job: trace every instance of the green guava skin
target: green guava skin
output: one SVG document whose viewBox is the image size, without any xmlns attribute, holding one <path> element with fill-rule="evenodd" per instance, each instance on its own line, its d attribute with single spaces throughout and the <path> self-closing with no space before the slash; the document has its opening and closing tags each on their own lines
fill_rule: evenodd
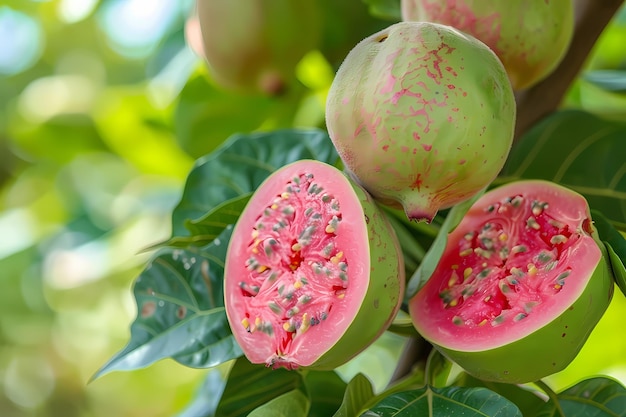
<svg viewBox="0 0 626 417">
<path fill-rule="evenodd" d="M 402 17 L 403 21 L 429 21 L 452 26 L 479 39 L 489 46 L 500 58 L 508 72 L 515 90 L 521 90 L 531 87 L 553 72 L 564 56 L 569 46 L 573 33 L 574 18 L 573 1 L 567 0 L 517 0 L 511 1 L 491 0 L 401 0 Z"/>
<path fill-rule="evenodd" d="M 276 171 L 261 184 L 242 213 L 235 227 L 230 241 L 225 264 L 225 309 L 234 336 L 247 358 L 253 363 L 261 363 L 274 368 L 331 370 L 347 362 L 375 341 L 391 324 L 403 301 L 405 288 L 405 272 L 402 252 L 393 228 L 372 197 L 337 168 L 315 160 L 301 160 L 285 166 Z M 266 306 L 268 302 L 275 300 L 275 294 L 269 291 L 252 297 L 241 296 L 240 282 L 248 273 L 243 262 L 250 254 L 250 231 L 259 220 L 259 216 L 277 195 L 281 195 L 286 183 L 296 176 L 307 173 L 314 174 L 316 182 L 331 194 L 339 197 L 342 217 L 335 248 L 342 251 L 348 265 L 348 290 L 343 298 L 334 300 L 332 309 L 327 318 L 299 334 L 297 330 L 288 351 L 277 352 L 278 339 L 284 336 L 281 322 L 274 321 L 272 337 L 259 331 L 250 332 L 242 327 L 242 319 L 258 317 L 276 319 Z M 328 278 L 323 274 L 314 275 L 305 266 L 311 259 L 303 257 L 301 268 L 294 271 L 294 276 L 305 276 L 312 286 L 324 286 Z M 297 235 L 301 232 L 302 226 L 293 224 L 288 227 Z M 281 242 L 281 251 L 288 253 L 291 242 Z M 310 292 L 312 304 L 316 303 L 317 292 Z M 296 212 L 295 218 L 305 218 L 306 214 Z M 325 231 L 319 229 L 314 233 L 324 235 Z"/>
<path fill-rule="evenodd" d="M 469 198 L 486 186 L 497 176 L 507 158 L 512 142 L 516 111 L 512 87 L 502 64 L 493 52 L 481 42 L 450 27 L 426 22 L 400 22 L 366 38 L 353 48 L 342 63 L 329 90 L 326 108 L 326 122 L 329 133 L 348 173 L 381 203 L 396 208 L 403 208 L 409 219 L 431 221 L 439 209 L 446 208 Z"/>
<path fill-rule="evenodd" d="M 614 281 L 606 250 L 593 224 L 586 200 L 579 194 L 554 183 L 536 180 L 525 180 L 511 183 L 494 189 L 477 200 L 457 227 L 448 236 L 447 246 L 437 268 L 429 280 L 408 303 L 413 323 L 418 332 L 444 355 L 461 366 L 465 371 L 479 379 L 507 383 L 526 383 L 535 381 L 564 369 L 572 362 L 607 309 L 614 293 Z M 562 287 L 581 288 L 577 298 L 545 300 L 552 295 L 540 294 L 541 301 L 556 315 L 551 320 L 545 311 L 536 310 L 532 319 L 523 318 L 517 322 L 509 318 L 495 327 L 488 323 L 466 329 L 465 325 L 458 326 L 448 321 L 451 315 L 463 314 L 453 308 L 444 307 L 440 292 L 450 278 L 446 273 L 458 259 L 452 255 L 460 247 L 458 242 L 470 232 L 484 224 L 513 224 L 516 218 L 525 227 L 526 233 L 531 234 L 526 219 L 514 215 L 507 220 L 498 219 L 497 210 L 488 215 L 485 209 L 502 197 L 520 195 L 526 199 L 542 197 L 553 214 L 560 213 L 555 219 L 568 225 L 570 232 L 577 223 L 576 231 L 585 244 L 559 260 L 560 270 L 572 268 L 572 281 L 566 282 Z M 520 331 L 516 327 L 533 319 L 535 330 L 515 340 Z M 542 278 L 523 277 L 522 280 L 555 279 L 548 271 Z M 537 232 L 547 240 L 552 235 L 542 229 Z M 527 259 L 535 259 L 537 252 L 532 248 Z M 481 298 L 492 292 L 475 291 Z M 466 296 L 465 304 L 474 295 L 473 291 Z M 520 239 L 512 245 L 528 241 Z M 508 261 L 506 257 L 503 261 L 503 269 Z M 527 309 L 528 317 L 533 314 Z M 459 271 L 465 266 L 459 264 Z M 576 289 L 571 294 L 578 294 Z"/>
<path fill-rule="evenodd" d="M 370 287 L 353 322 L 330 350 L 322 355 L 314 364 L 313 368 L 320 370 L 332 370 L 344 364 L 370 345 L 384 333 L 393 321 L 401 305 L 404 295 L 406 279 L 402 251 L 394 231 L 386 216 L 380 209 L 372 197 L 360 186 L 347 178 L 351 183 L 356 194 L 363 208 L 364 215 L 368 223 L 368 243 L 370 250 Z"/>
<path fill-rule="evenodd" d="M 244 3 L 230 0 L 197 0 L 197 9 L 203 43 L 203 51 L 211 73 L 216 82 L 223 87 L 237 91 L 258 92 L 269 95 L 280 95 L 293 80 L 296 65 L 305 54 L 316 47 L 321 35 L 321 24 L 318 6 L 314 0 L 252 0 Z"/>
</svg>

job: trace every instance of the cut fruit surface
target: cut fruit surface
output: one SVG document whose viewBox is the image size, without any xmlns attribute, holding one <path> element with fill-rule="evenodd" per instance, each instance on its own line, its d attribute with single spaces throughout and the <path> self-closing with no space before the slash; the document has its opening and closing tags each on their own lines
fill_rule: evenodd
<svg viewBox="0 0 626 417">
<path fill-rule="evenodd" d="M 349 359 L 384 330 L 397 311 L 404 287 L 402 263 L 393 232 L 367 194 L 357 186 L 356 190 L 349 180 L 336 168 L 314 161 L 299 161 L 276 172 L 261 185 L 244 211 L 233 233 L 227 256 L 225 276 L 226 309 L 233 332 L 247 357 L 253 362 L 291 369 L 314 364 L 338 343 L 351 327 L 363 327 L 361 316 L 368 320 L 376 312 L 380 317 L 367 324 L 371 327 L 350 346 L 340 348 L 347 352 L 342 361 Z M 370 275 L 381 276 L 382 280 L 374 285 Z M 360 313 L 364 305 L 373 312 Z"/>
</svg>

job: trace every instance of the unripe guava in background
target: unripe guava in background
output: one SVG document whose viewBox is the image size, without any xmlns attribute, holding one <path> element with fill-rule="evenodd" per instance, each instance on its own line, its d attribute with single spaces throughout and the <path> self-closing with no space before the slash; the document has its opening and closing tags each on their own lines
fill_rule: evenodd
<svg viewBox="0 0 626 417">
<path fill-rule="evenodd" d="M 574 17 L 572 0 L 411 0 L 401 0 L 402 17 L 403 21 L 427 21 L 450 25 L 479 39 L 488 45 L 500 58 L 510 76 L 514 89 L 518 90 L 530 87 L 550 74 L 560 62 L 565 54 L 572 38 Z"/>
<path fill-rule="evenodd" d="M 563 369 L 573 360 L 608 307 L 613 294 L 614 282 L 605 248 L 593 224 L 588 204 L 580 194 L 554 183 L 536 180 L 526 180 L 506 184 L 483 195 L 474 203 L 457 227 L 449 234 L 444 252 L 435 270 L 427 282 L 408 303 L 413 323 L 422 336 L 471 374 L 480 379 L 512 383 L 524 383 L 538 380 Z"/>
<path fill-rule="evenodd" d="M 316 47 L 320 36 L 320 18 L 315 0 L 250 0 L 246 1 L 228 0 L 197 0 L 197 8 L 203 42 L 204 53 L 215 81 L 224 87 L 239 90 L 255 91 L 270 95 L 276 95 L 284 91 L 293 80 L 295 66 L 305 54 Z"/>
<path fill-rule="evenodd" d="M 381 203 L 404 209 L 409 219 L 431 221 L 439 209 L 449 207 L 469 198 L 490 183 L 503 167 L 512 143 L 516 110 L 512 87 L 503 66 L 496 56 L 485 44 L 451 27 L 427 22 L 399 22 L 363 40 L 352 49 L 339 69 L 329 91 L 326 109 L 326 122 L 330 136 L 348 172 Z"/>
</svg>

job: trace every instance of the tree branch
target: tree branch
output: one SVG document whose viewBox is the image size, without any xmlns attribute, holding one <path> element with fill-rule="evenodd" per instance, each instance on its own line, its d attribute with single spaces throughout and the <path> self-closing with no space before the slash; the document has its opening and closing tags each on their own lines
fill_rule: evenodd
<svg viewBox="0 0 626 417">
<path fill-rule="evenodd" d="M 624 0 L 575 0 L 575 21 L 574 34 L 568 51 L 560 64 L 555 71 L 544 80 L 527 90 L 517 93 L 517 119 L 515 131 L 515 141 L 538 121 L 557 109 L 564 95 L 584 64 L 588 55 L 605 27 L 622 4 Z"/>
</svg>

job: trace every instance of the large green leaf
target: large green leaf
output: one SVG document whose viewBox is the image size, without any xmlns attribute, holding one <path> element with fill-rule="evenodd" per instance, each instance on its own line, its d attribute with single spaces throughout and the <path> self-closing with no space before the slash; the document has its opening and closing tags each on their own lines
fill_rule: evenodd
<svg viewBox="0 0 626 417">
<path fill-rule="evenodd" d="M 525 178 L 546 179 L 566 186 L 584 195 L 592 208 L 600 211 L 621 230 L 626 230 L 626 151 L 626 124 L 604 120 L 591 114 L 575 110 L 568 110 L 555 113 L 532 128 L 512 150 L 499 181 L 508 181 Z"/>
<path fill-rule="evenodd" d="M 227 383 L 218 406 L 216 417 L 231 417 L 246 416 L 253 410 L 284 394 L 304 386 L 304 382 L 301 373 L 282 369 L 269 369 L 263 365 L 253 365 L 243 356 L 236 361 L 228 377 Z"/>
<path fill-rule="evenodd" d="M 622 417 L 626 416 L 626 388 L 616 381 L 603 377 L 599 377 L 585 380 L 558 394 L 559 403 L 563 413 L 563 415 L 552 401 L 546 404 L 535 417 L 587 417 L 591 416 L 596 417 Z"/>
<path fill-rule="evenodd" d="M 249 417 L 307 417 L 310 404 L 307 396 L 298 388 L 277 397 L 257 408 L 247 415 Z"/>
<path fill-rule="evenodd" d="M 282 166 L 300 159 L 314 159 L 331 164 L 336 163 L 338 158 L 335 149 L 325 131 L 314 129 L 307 130 L 282 130 L 266 133 L 242 134 L 234 135 L 221 147 L 205 157 L 198 160 L 188 177 L 182 197 L 172 216 L 174 236 L 186 236 L 191 233 L 185 226 L 188 220 L 199 222 L 202 217 L 212 210 L 228 201 L 252 192 L 273 172 Z"/>
<path fill-rule="evenodd" d="M 338 410 L 342 403 L 343 398 L 347 385 L 335 371 L 307 371 L 304 378 L 306 389 L 311 405 L 309 412 L 308 417 L 327 417 L 331 416 Z"/>
<path fill-rule="evenodd" d="M 185 224 L 192 234 L 188 236 L 175 236 L 164 242 L 158 244 L 152 247 L 170 246 L 185 248 L 191 246 L 202 246 L 211 243 L 227 226 L 235 224 L 241 213 L 252 195 L 252 193 L 247 193 L 238 197 L 228 200 L 212 209 L 199 219 L 191 220 L 187 220 Z"/>
<path fill-rule="evenodd" d="M 518 407 L 524 416 L 535 416 L 538 409 L 544 406 L 545 401 L 535 393 L 521 386 L 514 384 L 501 383 L 489 381 L 484 381 L 473 377 L 468 374 L 463 372 L 455 381 L 454 385 L 468 387 L 484 387 L 508 399 Z"/>
<path fill-rule="evenodd" d="M 517 406 L 507 399 L 485 388 L 463 388 L 459 387 L 435 388 L 427 386 L 421 389 L 401 392 L 390 396 L 381 401 L 363 415 L 367 417 L 410 417 L 414 416 L 443 417 L 455 416 L 474 417 L 523 417 Z"/>
<path fill-rule="evenodd" d="M 350 381 L 345 392 L 341 406 L 334 415 L 334 417 L 358 417 L 365 406 L 374 396 L 372 385 L 365 375 L 359 373 Z"/>
<path fill-rule="evenodd" d="M 164 248 L 157 253 L 137 279 L 133 290 L 138 310 L 137 317 L 131 326 L 131 337 L 129 343 L 95 374 L 94 379 L 111 371 L 136 369 L 148 366 L 161 359 L 170 357 L 184 365 L 192 367 L 211 367 L 240 356 L 241 352 L 230 331 L 223 305 L 223 287 L 224 259 L 232 228 L 226 228 L 218 240 L 203 248 L 182 249 Z"/>
</svg>

